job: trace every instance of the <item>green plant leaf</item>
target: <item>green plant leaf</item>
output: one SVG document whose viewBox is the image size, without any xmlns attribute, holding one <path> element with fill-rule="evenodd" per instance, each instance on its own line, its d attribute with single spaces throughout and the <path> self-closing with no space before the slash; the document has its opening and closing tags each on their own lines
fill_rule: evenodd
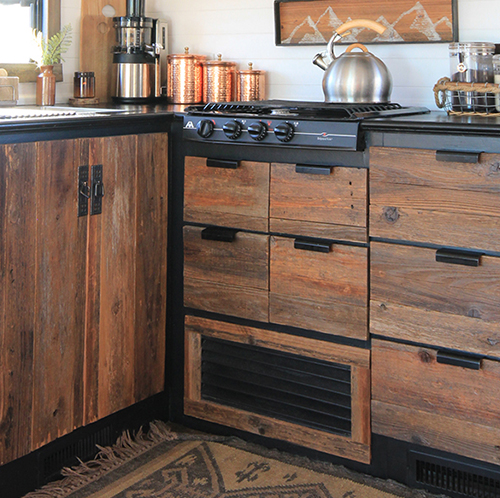
<svg viewBox="0 0 500 498">
<path fill-rule="evenodd" d="M 64 61 L 61 55 L 68 50 L 72 41 L 71 37 L 72 33 L 71 34 L 72 29 L 71 24 L 66 24 L 61 30 L 61 31 L 53 35 L 53 36 L 46 40 L 42 38 L 41 41 L 42 57 L 39 65 L 53 65 Z"/>
</svg>

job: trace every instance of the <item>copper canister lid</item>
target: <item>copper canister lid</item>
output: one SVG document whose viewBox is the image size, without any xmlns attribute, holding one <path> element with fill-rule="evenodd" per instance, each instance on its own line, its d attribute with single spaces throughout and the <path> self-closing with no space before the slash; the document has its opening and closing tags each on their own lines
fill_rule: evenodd
<svg viewBox="0 0 500 498">
<path fill-rule="evenodd" d="M 253 69 L 253 63 L 248 63 L 249 69 L 245 70 L 240 70 L 236 72 L 236 101 L 252 101 L 265 100 L 265 71 Z"/>
<path fill-rule="evenodd" d="M 169 102 L 180 104 L 192 104 L 202 102 L 203 94 L 203 72 L 202 63 L 206 60 L 206 56 L 202 55 L 189 54 L 189 48 L 186 46 L 184 54 L 171 54 L 167 56 L 167 66 L 168 78 L 167 97 Z"/>
<path fill-rule="evenodd" d="M 207 61 L 203 63 L 203 100 L 205 103 L 212 102 L 228 102 L 234 100 L 235 92 L 235 74 L 236 62 L 222 61 L 222 55 L 218 53 L 217 60 Z"/>
</svg>

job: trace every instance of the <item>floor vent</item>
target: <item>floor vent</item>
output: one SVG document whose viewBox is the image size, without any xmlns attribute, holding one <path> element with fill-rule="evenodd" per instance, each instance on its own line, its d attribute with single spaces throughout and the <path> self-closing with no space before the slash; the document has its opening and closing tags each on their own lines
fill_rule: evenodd
<svg viewBox="0 0 500 498">
<path fill-rule="evenodd" d="M 410 452 L 414 477 L 410 485 L 424 487 L 433 492 L 441 492 L 457 498 L 500 498 L 500 475 L 483 468 L 451 460 L 444 459 L 415 452 Z"/>
<path fill-rule="evenodd" d="M 202 399 L 251 412 L 346 436 L 351 436 L 351 374 L 349 366 L 304 357 L 255 346 L 246 345 L 210 338 L 202 338 L 202 382 L 201 391 Z"/>
<path fill-rule="evenodd" d="M 86 437 L 73 442 L 62 447 L 59 447 L 43 458 L 43 479 L 46 480 L 58 474 L 61 469 L 66 466 L 70 466 L 78 464 L 78 459 L 84 461 L 93 458 L 98 450 L 95 445 L 106 446 L 113 444 L 111 426 L 106 426 L 100 430 Z"/>
</svg>

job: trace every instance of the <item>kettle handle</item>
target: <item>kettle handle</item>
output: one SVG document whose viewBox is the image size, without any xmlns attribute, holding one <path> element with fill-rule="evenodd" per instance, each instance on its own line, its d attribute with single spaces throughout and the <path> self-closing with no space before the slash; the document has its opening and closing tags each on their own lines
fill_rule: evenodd
<svg viewBox="0 0 500 498">
<path fill-rule="evenodd" d="M 345 33 L 351 29 L 360 27 L 364 27 L 375 31 L 380 34 L 384 33 L 388 28 L 377 22 L 367 19 L 357 19 L 355 20 L 349 21 L 343 24 L 338 28 L 336 30 L 331 38 L 328 43 L 327 48 L 327 53 L 331 58 L 332 60 L 336 59 L 334 52 L 334 43 L 340 40 Z"/>
<path fill-rule="evenodd" d="M 355 43 L 348 46 L 345 51 L 347 54 L 347 52 L 351 52 L 353 49 L 358 48 L 365 52 L 368 52 L 368 50 L 366 46 L 360 43 Z"/>
</svg>

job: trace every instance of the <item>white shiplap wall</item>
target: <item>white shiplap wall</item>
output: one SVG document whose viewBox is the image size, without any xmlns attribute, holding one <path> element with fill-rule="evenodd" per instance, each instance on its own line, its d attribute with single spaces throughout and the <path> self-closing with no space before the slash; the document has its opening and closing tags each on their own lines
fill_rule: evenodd
<svg viewBox="0 0 500 498">
<path fill-rule="evenodd" d="M 240 68 L 245 68 L 249 61 L 254 62 L 254 68 L 268 71 L 268 98 L 323 100 L 321 85 L 323 72 L 311 63 L 312 56 L 323 48 L 315 46 L 295 47 L 276 47 L 274 41 L 274 27 L 273 0 L 146 0 L 146 14 L 166 19 L 169 23 L 170 53 L 183 53 L 185 46 L 189 46 L 192 53 L 204 54 L 214 59 L 216 53 L 222 53 L 224 59 L 237 62 Z M 392 100 L 405 105 L 423 105 L 435 110 L 432 87 L 439 78 L 449 74 L 448 44 L 390 45 L 371 45 L 368 49 L 385 62 L 392 74 L 394 82 Z M 460 41 L 487 41 L 500 43 L 500 0 L 458 0 Z M 78 67 L 80 8 L 80 0 L 62 0 L 62 24 L 71 22 L 74 29 L 74 40 L 71 50 L 65 57 L 64 82 L 57 85 L 57 100 L 64 103 L 72 94 L 72 74 Z M 34 85 L 22 85 L 23 103 L 34 103 Z"/>
</svg>

